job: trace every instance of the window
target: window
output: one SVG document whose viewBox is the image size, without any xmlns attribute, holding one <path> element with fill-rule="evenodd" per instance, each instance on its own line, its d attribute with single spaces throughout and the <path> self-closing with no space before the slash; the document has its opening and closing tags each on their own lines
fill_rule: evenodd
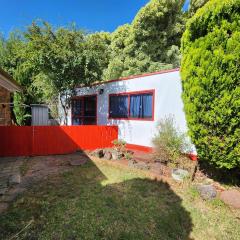
<svg viewBox="0 0 240 240">
<path fill-rule="evenodd" d="M 145 91 L 143 92 L 139 92 L 129 93 L 118 95 L 116 94 L 110 95 L 109 100 L 109 117 L 112 118 L 135 119 L 139 120 L 142 119 L 149 120 L 153 120 L 153 107 L 154 95 L 154 91 Z"/>
<path fill-rule="evenodd" d="M 97 98 L 94 94 L 94 96 L 89 96 L 77 97 L 74 99 L 72 99 L 72 125 L 95 125 L 96 123 L 96 104 Z"/>
<path fill-rule="evenodd" d="M 139 95 L 131 95 L 130 98 L 130 117 L 133 118 L 152 118 L 152 101 L 153 95 L 151 94 L 141 94 Z"/>
<path fill-rule="evenodd" d="M 110 114 L 109 112 L 110 117 L 115 118 L 127 118 L 128 116 L 128 96 L 126 95 L 112 95 L 114 96 L 110 96 L 110 104 L 109 102 L 110 108 Z"/>
</svg>

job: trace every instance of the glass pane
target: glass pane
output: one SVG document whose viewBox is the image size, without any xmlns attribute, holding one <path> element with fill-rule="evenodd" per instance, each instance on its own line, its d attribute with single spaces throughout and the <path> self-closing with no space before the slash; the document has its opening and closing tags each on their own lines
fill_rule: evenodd
<svg viewBox="0 0 240 240">
<path fill-rule="evenodd" d="M 75 115 L 81 115 L 83 108 L 83 104 L 82 99 L 75 99 L 77 100 L 72 100 L 72 114 Z"/>
<path fill-rule="evenodd" d="M 128 116 L 128 96 L 126 95 L 122 95 L 124 96 L 110 96 L 109 111 L 109 116 L 115 118 L 127 118 Z"/>
<path fill-rule="evenodd" d="M 83 125 L 83 119 L 82 118 L 74 117 L 72 119 L 72 125 Z"/>
<path fill-rule="evenodd" d="M 96 125 L 96 118 L 94 117 L 88 117 L 84 118 L 83 123 L 84 121 L 84 125 Z"/>
<path fill-rule="evenodd" d="M 139 94 L 137 95 L 131 95 L 130 98 L 130 117 L 135 118 L 152 118 L 152 94 Z"/>
<path fill-rule="evenodd" d="M 85 97 L 84 100 L 84 116 L 88 116 L 95 117 L 96 115 L 96 96 L 93 96 L 89 97 Z"/>
</svg>

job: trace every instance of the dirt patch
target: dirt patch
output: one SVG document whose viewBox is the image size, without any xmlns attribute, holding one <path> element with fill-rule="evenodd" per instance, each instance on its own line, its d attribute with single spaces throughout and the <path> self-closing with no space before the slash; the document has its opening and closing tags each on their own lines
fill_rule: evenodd
<svg viewBox="0 0 240 240">
<path fill-rule="evenodd" d="M 87 155 L 81 152 L 73 154 L 67 155 L 39 156 L 26 158 L 1 158 L 0 161 L 0 213 L 6 210 L 10 202 L 14 201 L 18 195 L 26 191 L 33 186 L 36 182 L 44 180 L 50 176 L 65 172 L 71 170 L 73 167 L 85 164 L 89 159 Z"/>
</svg>

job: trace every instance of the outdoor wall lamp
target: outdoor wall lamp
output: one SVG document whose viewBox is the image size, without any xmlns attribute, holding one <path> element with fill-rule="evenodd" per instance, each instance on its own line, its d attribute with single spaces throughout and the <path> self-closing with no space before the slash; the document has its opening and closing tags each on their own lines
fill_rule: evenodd
<svg viewBox="0 0 240 240">
<path fill-rule="evenodd" d="M 104 89 L 99 89 L 99 95 L 102 95 L 104 93 Z"/>
</svg>

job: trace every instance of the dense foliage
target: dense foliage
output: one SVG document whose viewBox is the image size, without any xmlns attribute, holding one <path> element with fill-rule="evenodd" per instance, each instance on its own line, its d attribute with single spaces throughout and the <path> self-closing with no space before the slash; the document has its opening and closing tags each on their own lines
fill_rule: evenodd
<svg viewBox="0 0 240 240">
<path fill-rule="evenodd" d="M 110 47 L 110 62 L 107 69 L 105 71 L 104 78 L 107 79 L 117 78 L 129 75 L 175 67 L 179 66 L 180 54 L 179 48 L 180 44 L 180 40 L 184 27 L 184 21 L 182 9 L 184 1 L 174 0 L 151 0 L 148 4 L 139 11 L 131 24 L 127 24 L 119 27 L 116 31 L 112 33 L 112 39 Z"/>
<path fill-rule="evenodd" d="M 223 1 L 213 0 L 204 5 L 188 22 L 182 40 L 182 51 L 183 55 L 181 67 L 181 74 L 183 82 L 183 97 L 187 119 L 191 137 L 197 148 L 200 159 L 208 161 L 216 166 L 229 169 L 237 167 L 240 167 L 240 144 L 239 140 L 240 132 L 240 74 L 239 70 L 240 54 L 240 0 L 227 0 Z"/>
<path fill-rule="evenodd" d="M 198 9 L 204 6 L 209 0 L 191 0 L 189 5 L 189 9 L 188 14 L 190 17 L 194 15 Z"/>
<path fill-rule="evenodd" d="M 18 32 L 13 32 L 10 36 L 8 40 L 1 39 L 0 44 L 0 67 L 4 68 L 7 72 L 13 76 L 23 87 L 23 91 L 20 93 L 15 93 L 14 98 L 14 110 L 16 118 L 17 123 L 21 125 L 29 125 L 31 122 L 31 114 L 30 103 L 38 103 L 40 98 L 42 98 L 42 94 L 34 84 L 34 80 L 39 72 L 38 68 L 35 64 L 31 63 L 31 60 L 28 55 L 27 46 L 25 41 L 23 41 L 23 37 L 22 33 Z"/>
<path fill-rule="evenodd" d="M 53 29 L 53 27 L 45 22 L 34 23 L 28 28 L 27 32 L 22 32 L 12 34 L 8 40 L 2 39 L 0 46 L 0 66 L 9 72 L 24 88 L 23 92 L 15 95 L 15 107 L 14 109 L 18 125 L 30 125 L 30 104 L 37 103 L 47 103 L 51 110 L 53 117 L 58 117 L 58 107 L 59 96 L 64 96 L 59 99 L 65 99 L 61 102 L 65 115 L 64 121 L 66 121 L 67 109 L 68 111 L 70 97 L 75 94 L 74 89 L 76 85 L 85 84 L 89 84 L 97 79 L 101 79 L 103 70 L 108 65 L 108 53 L 107 49 L 110 41 L 109 33 L 99 33 L 86 35 L 83 31 L 77 29 L 73 26 L 66 28 Z"/>
</svg>

